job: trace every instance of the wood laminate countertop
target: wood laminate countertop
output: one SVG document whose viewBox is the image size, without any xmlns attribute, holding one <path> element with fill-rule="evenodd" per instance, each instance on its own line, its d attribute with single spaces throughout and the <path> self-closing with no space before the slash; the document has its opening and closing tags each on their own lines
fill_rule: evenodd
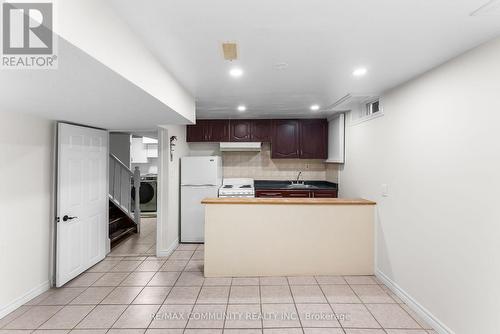
<svg viewBox="0 0 500 334">
<path fill-rule="evenodd" d="M 292 205 L 297 204 L 304 205 L 376 205 L 376 202 L 363 199 L 328 198 L 204 198 L 201 203 L 204 204 L 275 204 Z"/>
</svg>

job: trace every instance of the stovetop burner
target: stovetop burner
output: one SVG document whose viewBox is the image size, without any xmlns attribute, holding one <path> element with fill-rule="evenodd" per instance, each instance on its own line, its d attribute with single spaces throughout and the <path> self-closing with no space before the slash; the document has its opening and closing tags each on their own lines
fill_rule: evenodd
<svg viewBox="0 0 500 334">
<path fill-rule="evenodd" d="M 219 190 L 219 197 L 247 197 L 251 198 L 255 196 L 254 183 L 253 179 L 243 178 L 225 178 L 223 184 Z"/>
</svg>

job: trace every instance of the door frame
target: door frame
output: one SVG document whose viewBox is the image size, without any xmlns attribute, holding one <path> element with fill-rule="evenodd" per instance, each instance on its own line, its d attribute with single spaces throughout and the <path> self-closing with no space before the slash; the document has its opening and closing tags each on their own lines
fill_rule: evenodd
<svg viewBox="0 0 500 334">
<path fill-rule="evenodd" d="M 168 195 L 169 183 L 169 162 L 170 164 L 169 156 L 170 148 L 167 144 L 169 141 L 168 129 L 163 127 L 157 127 L 158 139 L 158 164 L 157 187 L 157 211 L 156 234 L 156 252 L 155 256 L 159 257 L 170 255 L 160 249 L 164 242 L 163 234 L 168 231 L 168 201 L 169 197 Z M 164 232 L 163 226 L 165 226 L 165 230 Z"/>
<path fill-rule="evenodd" d="M 64 121 L 55 121 L 54 142 L 54 155 L 53 153 L 54 161 L 53 184 L 53 216 L 51 236 L 52 237 L 51 244 L 51 255 L 50 259 L 51 265 L 50 276 L 51 287 L 55 287 L 56 285 L 57 243 L 57 231 L 58 197 L 58 186 L 59 164 L 59 124 L 64 124 L 99 130 L 106 131 L 108 137 L 106 151 L 106 171 L 105 175 L 106 183 L 106 207 L 108 206 L 109 198 L 108 199 L 109 189 L 109 135 L 110 131 L 102 128 Z M 108 235 L 105 247 L 107 255 L 110 251 L 110 247 L 109 228 L 108 231 Z M 106 210 L 105 221 L 108 226 L 109 224 L 109 210 Z"/>
</svg>

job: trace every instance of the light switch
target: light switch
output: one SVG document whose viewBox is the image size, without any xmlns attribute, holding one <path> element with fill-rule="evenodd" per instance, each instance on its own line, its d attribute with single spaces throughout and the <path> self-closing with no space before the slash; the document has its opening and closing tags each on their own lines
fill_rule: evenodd
<svg viewBox="0 0 500 334">
<path fill-rule="evenodd" d="M 389 191 L 388 186 L 387 184 L 383 184 L 381 185 L 382 191 L 382 196 L 384 197 L 388 197 L 389 195 Z"/>
</svg>

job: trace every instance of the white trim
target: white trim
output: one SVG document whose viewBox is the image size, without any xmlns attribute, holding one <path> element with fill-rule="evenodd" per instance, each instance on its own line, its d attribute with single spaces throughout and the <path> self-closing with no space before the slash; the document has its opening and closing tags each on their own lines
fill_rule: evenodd
<svg viewBox="0 0 500 334">
<path fill-rule="evenodd" d="M 106 198 L 106 228 L 105 235 L 107 235 L 107 238 L 105 238 L 105 255 L 108 255 L 111 251 L 111 241 L 109 233 L 109 200 L 110 199 Z M 106 168 L 106 192 L 109 196 L 110 172 L 110 164 L 109 160 L 110 152 L 110 133 L 111 132 L 107 131 L 108 138 L 107 139 L 107 147 Z"/>
<path fill-rule="evenodd" d="M 382 109 L 381 111 L 374 113 L 373 114 L 364 116 L 355 120 L 352 120 L 352 113 L 351 116 L 351 122 L 350 126 L 354 126 L 365 122 L 368 121 L 384 116 L 384 112 Z"/>
<path fill-rule="evenodd" d="M 163 197 L 163 193 L 168 187 L 168 181 L 169 169 L 168 162 L 165 163 L 164 144 L 167 137 L 168 139 L 168 130 L 159 126 L 157 129 L 158 145 L 158 161 L 157 184 L 157 212 L 156 235 L 156 256 L 158 257 L 171 255 L 160 255 L 162 254 L 166 254 L 170 248 L 166 250 L 159 249 L 163 244 L 163 237 L 164 231 L 163 226 L 168 224 L 167 217 L 168 219 L 168 197 L 164 199 Z"/>
<path fill-rule="evenodd" d="M 453 331 L 443 323 L 435 316 L 398 285 L 387 276 L 383 272 L 376 268 L 376 277 L 380 279 L 383 283 L 414 311 L 419 316 L 431 326 L 432 326 L 437 333 L 442 334 L 455 334 L 455 332 Z"/>
<path fill-rule="evenodd" d="M 4 306 L 0 310 L 0 319 L 4 317 L 24 304 L 46 291 L 50 289 L 50 282 L 51 281 L 47 280 L 27 292 L 10 303 Z"/>
<path fill-rule="evenodd" d="M 171 255 L 179 245 L 179 240 L 178 238 L 165 250 L 157 250 L 157 257 L 167 257 Z"/>
</svg>

